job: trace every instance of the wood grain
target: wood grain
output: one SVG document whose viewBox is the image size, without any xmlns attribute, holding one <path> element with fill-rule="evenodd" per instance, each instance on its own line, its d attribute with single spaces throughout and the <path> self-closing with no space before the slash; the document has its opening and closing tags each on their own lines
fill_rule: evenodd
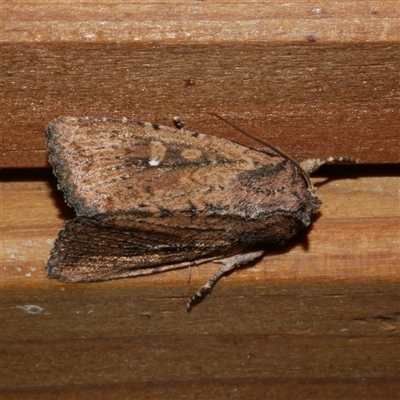
<svg viewBox="0 0 400 400">
<path fill-rule="evenodd" d="M 206 113 L 213 112 L 229 117 L 240 126 L 280 147 L 298 159 L 344 154 L 359 158 L 366 163 L 399 163 L 399 87 L 398 80 L 399 58 L 399 8 L 397 2 L 353 1 L 330 2 L 325 0 L 317 5 L 301 1 L 264 3 L 257 1 L 235 2 L 188 2 L 175 0 L 166 2 L 150 1 L 137 3 L 93 2 L 7 2 L 2 5 L 2 34 L 1 57 L 3 102 L 0 125 L 3 140 L 0 167 L 48 167 L 44 142 L 46 124 L 59 115 L 102 115 L 112 117 L 126 117 L 170 125 L 173 116 L 179 115 L 190 129 L 250 143 Z"/>
<path fill-rule="evenodd" d="M 45 278 L 46 263 L 54 238 L 74 211 L 67 208 L 49 170 L 2 170 L 1 195 L 0 346 L 0 398 L 5 399 L 135 398 L 190 399 L 230 398 L 237 399 L 398 399 L 400 395 L 399 335 L 400 329 L 400 207 L 398 166 L 354 166 L 325 167 L 317 180 L 324 205 L 312 228 L 281 249 L 273 249 L 259 263 L 236 271 L 218 283 L 211 295 L 188 315 L 185 306 L 188 297 L 219 268 L 211 263 L 192 270 L 189 284 L 187 270 L 98 284 L 65 284 Z M 0 167 L 48 167 L 44 127 L 58 115 L 98 115 L 133 118 L 170 125 L 173 116 L 179 115 L 189 129 L 254 145 L 206 113 L 212 111 L 227 117 L 243 128 L 280 147 L 297 159 L 338 155 L 358 157 L 365 163 L 399 163 L 399 9 L 397 1 L 272 1 L 226 1 L 148 0 L 138 3 L 90 0 L 84 2 L 32 1 L 1 3 L 2 110 L 0 117 L 2 141 Z"/>
<path fill-rule="evenodd" d="M 396 399 L 400 393 L 399 376 L 400 289 L 399 246 L 400 218 L 398 169 L 391 167 L 367 169 L 358 165 L 325 168 L 317 179 L 319 194 L 324 203 L 319 217 L 308 232 L 281 249 L 276 249 L 257 264 L 234 272 L 217 284 L 212 294 L 189 314 L 185 310 L 186 299 L 219 267 L 211 264 L 193 269 L 189 285 L 187 269 L 156 275 L 96 284 L 64 284 L 45 278 L 45 265 L 54 237 L 72 212 L 63 205 L 62 197 L 49 171 L 9 171 L 2 183 L 1 324 L 1 394 L 3 399 L 92 398 L 203 398 L 218 397 L 249 398 L 313 398 Z"/>
</svg>

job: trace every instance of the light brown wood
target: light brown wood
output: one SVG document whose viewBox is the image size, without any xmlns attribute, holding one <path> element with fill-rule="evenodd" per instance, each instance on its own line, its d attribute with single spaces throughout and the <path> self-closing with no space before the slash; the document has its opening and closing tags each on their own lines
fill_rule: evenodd
<svg viewBox="0 0 400 400">
<path fill-rule="evenodd" d="M 171 125 L 172 116 L 179 115 L 190 129 L 250 143 L 237 133 L 207 114 L 211 111 L 229 117 L 240 126 L 280 147 L 296 158 L 348 155 L 359 158 L 365 163 L 399 163 L 398 122 L 400 118 L 398 98 L 399 10 L 397 1 L 350 1 L 332 2 L 325 0 L 317 4 L 300 1 L 284 2 L 264 2 L 254 1 L 226 2 L 149 1 L 136 3 L 107 2 L 6 2 L 2 4 L 2 68 L 3 103 L 0 121 L 2 148 L 0 167 L 48 167 L 45 146 L 45 127 L 52 119 L 61 115 L 103 115 L 111 117 L 126 117 Z"/>
<path fill-rule="evenodd" d="M 68 42 L 73 41 L 118 43 L 127 42 L 196 42 L 217 41 L 221 42 L 282 41 L 302 41 L 305 33 L 314 35 L 316 39 L 325 42 L 390 42 L 399 40 L 396 19 L 399 15 L 398 3 L 394 0 L 379 2 L 371 0 L 330 2 L 326 0 L 318 3 L 308 3 L 303 0 L 261 2 L 257 0 L 234 1 L 230 0 L 222 0 L 211 2 L 193 2 L 189 3 L 185 0 L 147 0 L 143 2 L 115 1 L 103 1 L 100 5 L 97 0 L 90 0 L 80 4 L 73 1 L 54 2 L 29 0 L 22 3 L 6 3 L 2 5 L 4 41 L 30 43 L 60 41 Z"/>
<path fill-rule="evenodd" d="M 313 180 L 319 184 L 318 192 L 324 203 L 320 215 L 307 235 L 303 234 L 281 249 L 272 249 L 268 256 L 253 266 L 237 270 L 219 282 L 210 296 L 189 314 L 185 310 L 186 300 L 219 266 L 209 264 L 192 269 L 191 283 L 187 284 L 188 274 L 186 269 L 150 276 L 96 284 L 64 284 L 45 278 L 45 264 L 57 232 L 73 214 L 65 205 L 49 171 L 9 171 L 2 185 L 1 308 L 1 394 L 3 399 L 91 398 L 210 398 L 217 392 L 220 397 L 251 398 L 307 398 L 396 399 L 399 393 L 399 306 L 400 302 L 399 234 L 400 230 L 399 179 L 397 172 L 389 167 L 375 167 L 373 174 L 361 166 L 333 166 L 325 170 L 332 179 L 321 176 Z"/>
</svg>

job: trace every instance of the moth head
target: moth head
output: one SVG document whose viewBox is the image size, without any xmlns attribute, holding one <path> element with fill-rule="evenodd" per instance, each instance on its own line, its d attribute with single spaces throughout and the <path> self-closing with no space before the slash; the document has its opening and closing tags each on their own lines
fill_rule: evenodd
<svg viewBox="0 0 400 400">
<path fill-rule="evenodd" d="M 319 198 L 315 192 L 316 192 L 316 188 L 313 187 L 308 189 L 310 193 L 310 214 L 316 214 L 319 210 L 322 203 L 321 199 Z"/>
<path fill-rule="evenodd" d="M 310 196 L 309 196 L 307 205 L 303 208 L 298 210 L 297 214 L 297 218 L 300 218 L 301 222 L 305 228 L 311 224 L 312 216 L 318 212 L 322 203 L 322 202 L 316 194 L 314 188 L 311 189 L 308 189 L 309 193 L 310 191 Z"/>
</svg>

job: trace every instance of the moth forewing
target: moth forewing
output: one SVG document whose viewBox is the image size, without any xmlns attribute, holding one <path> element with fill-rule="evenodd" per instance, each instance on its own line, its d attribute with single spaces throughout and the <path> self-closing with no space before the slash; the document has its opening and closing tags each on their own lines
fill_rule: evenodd
<svg viewBox="0 0 400 400">
<path fill-rule="evenodd" d="M 188 208 L 190 202 L 200 209 L 204 209 L 206 204 L 215 202 L 229 204 L 229 198 L 226 192 L 230 190 L 232 180 L 243 172 L 251 171 L 262 166 L 268 167 L 281 163 L 281 158 L 271 156 L 223 139 L 187 131 L 182 131 L 158 125 L 133 121 L 86 117 L 82 118 L 62 117 L 49 124 L 47 145 L 50 152 L 50 160 L 59 179 L 59 186 L 66 194 L 68 203 L 76 208 L 78 215 L 93 215 L 105 212 L 118 212 L 138 209 L 155 214 L 162 208 L 176 213 Z"/>
</svg>

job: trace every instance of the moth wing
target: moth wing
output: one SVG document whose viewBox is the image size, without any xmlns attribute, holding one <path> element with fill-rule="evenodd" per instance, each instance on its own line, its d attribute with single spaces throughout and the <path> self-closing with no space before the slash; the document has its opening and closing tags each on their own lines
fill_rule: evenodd
<svg viewBox="0 0 400 400">
<path fill-rule="evenodd" d="M 162 232 L 140 227 L 140 221 L 135 224 L 134 219 L 127 221 L 125 215 L 105 215 L 98 217 L 79 217 L 67 222 L 65 229 L 60 232 L 52 251 L 48 264 L 48 277 L 55 278 L 68 282 L 85 282 L 107 280 L 138 275 L 149 274 L 182 267 L 220 258 L 226 255 L 236 254 L 241 251 L 240 246 L 233 246 L 228 240 L 220 238 L 215 235 L 214 240 L 204 241 L 197 241 L 188 239 L 189 232 L 171 232 L 167 235 Z"/>
<path fill-rule="evenodd" d="M 129 120 L 120 120 L 90 117 L 61 117 L 49 123 L 47 145 L 55 174 L 68 204 L 74 207 L 78 215 L 90 216 L 106 212 L 130 212 L 137 210 L 150 215 L 171 214 L 185 212 L 191 209 L 199 213 L 206 210 L 208 204 L 216 204 L 229 207 L 230 193 L 234 179 L 240 174 L 262 167 L 280 163 L 282 159 L 212 136 Z"/>
</svg>

